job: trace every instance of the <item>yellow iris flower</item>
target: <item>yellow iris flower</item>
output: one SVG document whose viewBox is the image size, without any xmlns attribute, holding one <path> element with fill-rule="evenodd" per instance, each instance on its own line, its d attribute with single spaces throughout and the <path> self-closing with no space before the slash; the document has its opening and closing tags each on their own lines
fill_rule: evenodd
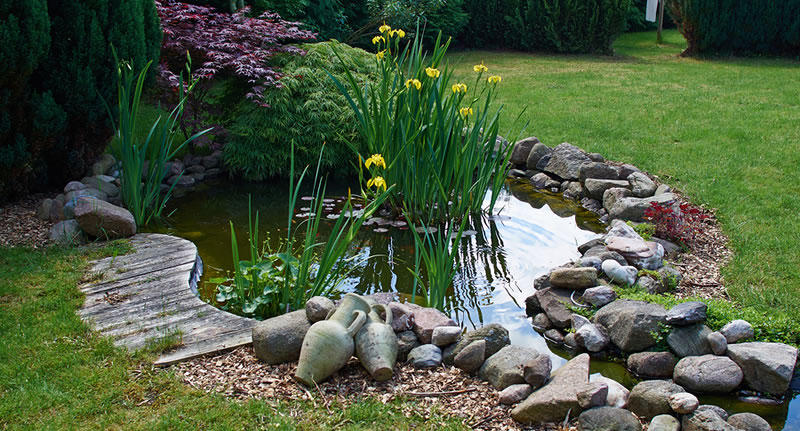
<svg viewBox="0 0 800 431">
<path fill-rule="evenodd" d="M 485 66 L 483 62 L 481 62 L 481 64 L 473 66 L 473 70 L 476 72 L 480 73 L 484 72 L 488 72 L 488 67 Z"/>
<path fill-rule="evenodd" d="M 373 154 L 372 156 L 365 161 L 365 167 L 368 168 L 373 164 L 375 164 L 377 168 L 378 167 L 383 167 L 385 170 L 386 166 L 385 161 L 381 154 Z"/>
<path fill-rule="evenodd" d="M 378 60 L 382 60 L 384 58 L 386 50 L 383 50 L 376 53 L 376 56 Z"/>
<path fill-rule="evenodd" d="M 457 93 L 461 92 L 466 93 L 467 91 L 467 87 L 466 85 L 462 83 L 457 83 L 459 84 L 454 84 L 452 87 L 452 91 L 453 93 Z"/>
<path fill-rule="evenodd" d="M 487 80 L 489 83 L 496 84 L 500 83 L 502 79 L 501 76 L 497 75 L 494 75 L 489 77 L 488 76 Z"/>
<path fill-rule="evenodd" d="M 374 38 L 373 36 L 372 43 L 375 44 L 376 44 L 380 42 L 385 42 L 385 40 L 383 36 L 375 36 Z"/>
<path fill-rule="evenodd" d="M 367 187 L 369 188 L 375 186 L 376 190 L 381 188 L 381 187 L 385 190 L 387 189 L 387 185 L 386 182 L 383 177 L 379 176 L 376 177 L 371 179 L 367 182 Z"/>
<path fill-rule="evenodd" d="M 404 38 L 406 34 L 403 29 L 398 29 L 397 28 L 396 33 L 399 38 Z"/>
<path fill-rule="evenodd" d="M 470 107 L 464 107 L 459 110 L 460 114 L 464 117 L 466 117 L 470 115 L 473 115 L 473 109 Z"/>
<path fill-rule="evenodd" d="M 411 88 L 409 87 L 413 85 L 417 90 L 420 90 L 422 85 L 421 81 L 417 79 L 408 79 L 405 83 L 406 88 Z"/>
<path fill-rule="evenodd" d="M 426 73 L 428 77 L 433 78 L 437 78 L 440 76 L 440 72 L 438 69 L 434 68 L 427 67 L 425 70 Z"/>
<path fill-rule="evenodd" d="M 391 31 L 391 27 L 388 25 L 384 23 L 383 25 L 379 27 L 379 32 L 382 33 L 386 33 Z"/>
</svg>

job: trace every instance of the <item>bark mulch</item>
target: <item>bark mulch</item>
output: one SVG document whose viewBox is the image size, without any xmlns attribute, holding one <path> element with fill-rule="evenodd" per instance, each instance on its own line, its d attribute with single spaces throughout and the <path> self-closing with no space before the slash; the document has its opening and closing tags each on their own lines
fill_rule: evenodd
<svg viewBox="0 0 800 431">
<path fill-rule="evenodd" d="M 49 232 L 54 223 L 36 218 L 36 208 L 43 198 L 56 196 L 33 195 L 0 208 L 0 247 L 6 247 L 23 246 L 37 249 L 46 246 L 49 241 Z"/>
</svg>

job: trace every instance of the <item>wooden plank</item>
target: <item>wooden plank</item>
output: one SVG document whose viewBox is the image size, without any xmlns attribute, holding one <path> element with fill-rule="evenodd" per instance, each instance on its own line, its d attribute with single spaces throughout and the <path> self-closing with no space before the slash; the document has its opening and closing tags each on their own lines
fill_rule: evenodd
<svg viewBox="0 0 800 431">
<path fill-rule="evenodd" d="M 182 245 L 170 250 L 166 250 L 160 255 L 157 250 L 152 250 L 152 255 L 138 255 L 134 258 L 123 261 L 117 261 L 105 265 L 101 265 L 91 268 L 90 273 L 98 274 L 103 272 L 104 278 L 110 276 L 120 280 L 138 275 L 147 272 L 151 272 L 190 262 L 194 262 L 197 259 L 196 248 Z M 168 260 L 162 259 L 165 255 L 171 258 Z"/>
<path fill-rule="evenodd" d="M 194 343 L 189 346 L 185 346 L 164 354 L 155 361 L 154 365 L 162 367 L 172 365 L 176 363 L 210 354 L 233 349 L 238 347 L 252 344 L 252 335 L 251 328 L 234 332 L 222 334 L 221 336 Z"/>
<path fill-rule="evenodd" d="M 97 330 L 101 331 L 104 335 L 120 338 L 125 337 L 131 334 L 148 332 L 160 328 L 176 327 L 180 330 L 185 322 L 198 319 L 197 315 L 203 312 L 202 308 L 207 304 L 200 302 L 199 304 L 193 302 L 188 304 L 180 309 L 162 309 L 154 308 L 141 315 L 135 315 L 119 316 L 115 319 L 105 320 L 97 324 Z M 207 315 L 207 311 L 200 315 Z"/>
<path fill-rule="evenodd" d="M 96 305 L 79 310 L 79 314 L 81 318 L 86 319 L 103 320 L 121 314 L 130 314 L 135 315 L 152 307 L 154 303 L 160 307 L 176 305 L 196 296 L 190 289 L 179 291 L 153 292 L 144 292 L 138 295 L 132 296 L 130 300 L 119 304 L 114 304 L 107 302 L 104 298 Z"/>
<path fill-rule="evenodd" d="M 170 280 L 173 276 L 178 275 L 185 280 L 181 288 L 185 287 L 189 288 L 188 283 L 191 272 L 194 266 L 193 262 L 184 264 L 155 273 L 145 274 L 119 281 L 111 281 L 98 283 L 83 290 L 86 295 L 91 295 L 104 292 L 110 292 L 119 289 L 119 291 L 128 290 L 138 287 L 139 291 L 150 288 L 155 289 L 159 287 L 153 286 L 149 287 L 146 285 L 165 280 Z M 168 285 L 163 288 L 169 288 Z"/>
</svg>

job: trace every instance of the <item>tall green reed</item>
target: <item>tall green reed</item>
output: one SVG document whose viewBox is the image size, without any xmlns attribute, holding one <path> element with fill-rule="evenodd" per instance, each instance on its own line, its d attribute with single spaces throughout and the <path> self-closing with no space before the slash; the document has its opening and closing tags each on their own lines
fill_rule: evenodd
<svg viewBox="0 0 800 431">
<path fill-rule="evenodd" d="M 483 200 L 490 188 L 492 192 L 487 211 L 492 212 L 506 174 L 512 148 L 495 148 L 502 106 L 494 109 L 492 104 L 501 80 L 499 76 L 484 76 L 488 70 L 483 64 L 475 66 L 475 78 L 471 85 L 455 81 L 452 70 L 443 63 L 450 41 L 442 42 L 440 33 L 431 54 L 424 53 L 418 30 L 412 42 L 402 43 L 405 33 L 401 30 L 393 30 L 384 24 L 372 42 L 378 46 L 376 57 L 379 75 L 376 82 L 359 86 L 352 74 L 346 74 L 346 84 L 329 74 L 355 113 L 359 131 L 365 140 L 367 153 L 381 155 L 389 162 L 383 174 L 387 182 L 399 186 L 388 200 L 396 213 L 406 212 L 411 219 L 433 224 L 462 219 L 468 214 L 483 211 Z"/>
<path fill-rule="evenodd" d="M 145 78 L 152 61 L 147 63 L 138 74 L 134 73 L 131 64 L 126 61 L 120 61 L 112 47 L 114 58 L 117 65 L 118 105 L 118 121 L 115 121 L 109 105 L 105 103 L 108 114 L 114 126 L 116 142 L 112 146 L 112 151 L 121 164 L 121 198 L 125 206 L 132 214 L 138 226 L 146 225 L 154 218 L 160 217 L 180 176 L 162 193 L 161 186 L 167 174 L 166 162 L 172 158 L 186 145 L 212 129 L 204 130 L 175 145 L 174 141 L 178 132 L 178 122 L 183 113 L 185 102 L 198 80 L 191 78 L 191 58 L 187 63 L 188 80 L 185 86 L 182 73 L 178 85 L 179 101 L 166 118 L 159 117 L 153 124 L 144 140 L 135 136 L 136 124 Z"/>
</svg>

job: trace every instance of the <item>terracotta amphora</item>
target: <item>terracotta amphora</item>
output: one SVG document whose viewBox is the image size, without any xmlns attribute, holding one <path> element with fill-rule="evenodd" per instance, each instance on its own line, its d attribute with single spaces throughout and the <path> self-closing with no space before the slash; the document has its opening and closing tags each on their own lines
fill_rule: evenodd
<svg viewBox="0 0 800 431">
<path fill-rule="evenodd" d="M 356 355 L 364 367 L 377 382 L 385 381 L 391 379 L 398 352 L 398 345 L 397 338 L 391 326 L 392 320 L 392 310 L 380 304 L 374 304 L 367 316 L 367 321 L 356 335 L 355 340 Z M 385 313 L 385 321 L 379 317 L 381 312 Z"/>
<path fill-rule="evenodd" d="M 305 385 L 313 387 L 315 383 L 321 382 L 343 367 L 354 353 L 354 336 L 361 328 L 366 320 L 366 315 L 369 311 L 369 305 L 364 299 L 357 295 L 348 293 L 344 297 L 339 307 L 331 311 L 325 320 L 314 323 L 309 329 L 303 341 L 297 369 L 294 378 Z"/>
</svg>

